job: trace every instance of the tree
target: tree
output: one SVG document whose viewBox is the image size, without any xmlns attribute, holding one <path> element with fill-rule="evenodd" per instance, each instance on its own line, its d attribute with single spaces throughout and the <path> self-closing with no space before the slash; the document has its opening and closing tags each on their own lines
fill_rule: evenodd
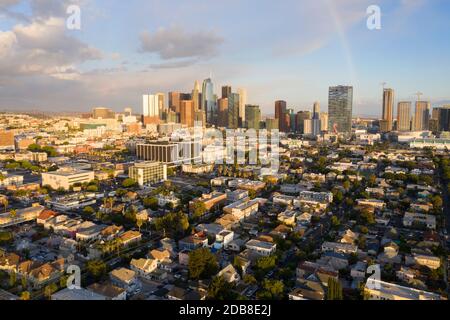
<svg viewBox="0 0 450 320">
<path fill-rule="evenodd" d="M 155 228 L 157 231 L 161 231 L 165 233 L 168 233 L 175 237 L 184 235 L 189 228 L 190 224 L 189 223 L 188 216 L 182 212 L 177 212 L 173 213 L 170 213 L 163 216 L 155 219 Z"/>
<path fill-rule="evenodd" d="M 216 257 L 206 248 L 201 248 L 194 250 L 189 253 L 189 261 L 188 265 L 189 273 L 190 278 L 195 280 L 202 279 L 207 279 L 213 275 L 217 273 L 219 267 L 217 261 Z"/>
<path fill-rule="evenodd" d="M 28 151 L 35 152 L 40 152 L 42 150 L 40 145 L 39 145 L 35 143 L 31 144 L 30 144 L 27 149 Z"/>
<path fill-rule="evenodd" d="M 253 275 L 247 274 L 245 276 L 244 274 L 243 281 L 247 284 L 256 284 L 257 282 L 257 281 Z"/>
<path fill-rule="evenodd" d="M 98 192 L 99 189 L 97 185 L 89 185 L 86 189 L 86 191 L 91 192 Z"/>
<path fill-rule="evenodd" d="M 87 270 L 90 275 L 96 279 L 99 279 L 106 273 L 107 269 L 106 265 L 103 261 L 99 260 L 89 260 L 87 264 Z"/>
<path fill-rule="evenodd" d="M 332 216 L 331 221 L 332 227 L 334 228 L 338 228 L 340 225 L 340 221 L 336 216 Z"/>
<path fill-rule="evenodd" d="M 207 211 L 207 209 L 205 203 L 201 201 L 195 201 L 193 205 L 193 214 L 194 218 L 199 218 L 204 215 Z"/>
<path fill-rule="evenodd" d="M 269 255 L 271 256 L 262 257 L 257 260 L 255 264 L 255 274 L 256 278 L 260 280 L 263 279 L 266 274 L 271 271 L 276 267 L 276 256 L 274 255 Z"/>
<path fill-rule="evenodd" d="M 259 292 L 258 293 L 257 295 L 258 299 L 263 300 L 280 300 L 283 298 L 284 290 L 284 285 L 282 281 L 276 280 L 265 279 L 263 282 L 262 286 L 263 290 Z"/>
<path fill-rule="evenodd" d="M 129 188 L 134 187 L 137 183 L 134 179 L 128 178 L 123 181 L 122 186 L 125 188 Z"/>
<path fill-rule="evenodd" d="M 51 298 L 52 294 L 56 292 L 58 289 L 57 285 L 54 283 L 47 285 L 44 290 L 44 295 L 49 299 Z"/>
<path fill-rule="evenodd" d="M 141 219 L 137 219 L 136 222 L 137 227 L 139 228 L 139 233 L 141 230 L 141 228 L 145 221 L 146 220 Z"/>
<path fill-rule="evenodd" d="M 16 283 L 17 278 L 15 270 L 14 272 L 13 270 L 10 274 L 9 283 L 10 287 L 14 287 Z"/>
<path fill-rule="evenodd" d="M 26 291 L 25 291 L 21 293 L 20 300 L 25 300 L 27 301 L 31 299 L 31 297 L 30 292 Z"/>
<path fill-rule="evenodd" d="M 90 206 L 88 206 L 83 209 L 83 213 L 87 215 L 91 215 L 95 213 L 95 210 Z"/>
<path fill-rule="evenodd" d="M 143 200 L 143 204 L 145 208 L 149 208 L 153 210 L 157 210 L 158 208 L 158 199 L 154 197 L 148 197 Z"/>
<path fill-rule="evenodd" d="M 17 215 L 17 211 L 14 209 L 10 211 L 10 217 L 14 219 Z"/>
<path fill-rule="evenodd" d="M 330 277 L 328 281 L 327 300 L 343 300 L 343 295 L 342 286 L 339 281 L 334 278 Z"/>
<path fill-rule="evenodd" d="M 214 277 L 208 289 L 208 299 L 215 300 L 227 301 L 236 299 L 237 295 L 234 291 L 233 293 L 234 286 L 232 283 L 228 283 L 223 277 L 219 276 L 218 277 Z"/>
</svg>

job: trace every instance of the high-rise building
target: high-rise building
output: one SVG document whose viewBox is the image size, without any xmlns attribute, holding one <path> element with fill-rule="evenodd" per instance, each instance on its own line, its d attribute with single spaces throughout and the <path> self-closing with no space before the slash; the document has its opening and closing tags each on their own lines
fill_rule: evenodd
<svg viewBox="0 0 450 320">
<path fill-rule="evenodd" d="M 143 95 L 143 113 L 144 117 L 159 117 L 159 96 L 157 95 Z"/>
<path fill-rule="evenodd" d="M 95 119 L 113 119 L 115 118 L 115 114 L 112 110 L 108 108 L 99 107 L 93 109 L 92 116 Z"/>
<path fill-rule="evenodd" d="M 387 88 L 383 90 L 383 97 L 382 116 L 382 120 L 384 120 L 386 124 L 386 127 L 384 128 L 383 132 L 387 132 L 392 131 L 393 125 L 394 102 L 394 91 L 395 90 Z"/>
<path fill-rule="evenodd" d="M 328 113 L 324 112 L 321 112 L 320 115 L 321 131 L 328 131 L 328 124 L 329 122 L 328 117 Z"/>
<path fill-rule="evenodd" d="M 165 113 L 166 114 L 167 111 L 165 103 L 165 94 L 163 93 L 157 93 L 158 101 L 158 105 L 159 115 L 161 119 Z"/>
<path fill-rule="evenodd" d="M 444 132 L 442 131 L 449 132 L 450 130 L 450 105 L 445 105 L 437 109 L 439 110 L 438 113 L 439 113 L 438 120 L 439 125 L 438 126 L 440 132 Z"/>
<path fill-rule="evenodd" d="M 199 111 L 201 109 L 200 98 L 200 85 L 198 81 L 196 79 L 194 86 L 194 88 L 192 92 L 192 99 L 195 111 Z"/>
<path fill-rule="evenodd" d="M 430 104 L 429 102 L 421 101 L 417 101 L 416 106 L 414 118 L 414 130 L 417 131 L 424 131 L 429 129 L 428 124 L 429 126 L 430 108 Z"/>
<path fill-rule="evenodd" d="M 239 128 L 239 95 L 236 93 L 231 93 L 228 98 L 228 126 L 226 126 L 230 129 L 235 129 Z"/>
<path fill-rule="evenodd" d="M 312 119 L 305 119 L 303 122 L 303 131 L 302 133 L 306 135 L 312 135 L 314 134 L 313 131 L 314 130 L 313 125 L 314 120 Z"/>
<path fill-rule="evenodd" d="M 313 108 L 313 112 L 312 119 L 320 119 L 320 104 L 317 100 L 316 102 L 314 102 Z"/>
<path fill-rule="evenodd" d="M 192 100 L 181 100 L 180 115 L 181 124 L 186 125 L 189 127 L 194 127 L 195 113 L 194 105 Z"/>
<path fill-rule="evenodd" d="M 199 111 L 195 111 L 194 116 L 194 125 L 197 126 L 205 127 L 206 125 L 206 115 L 204 111 L 202 110 L 197 110 Z"/>
<path fill-rule="evenodd" d="M 231 96 L 232 91 L 232 87 L 230 86 L 222 86 L 222 98 L 229 98 L 230 94 Z"/>
<path fill-rule="evenodd" d="M 290 132 L 295 132 L 297 131 L 296 124 L 296 112 L 295 114 L 294 109 L 289 109 L 288 108 L 287 113 L 289 117 L 289 128 Z"/>
<path fill-rule="evenodd" d="M 296 116 L 296 128 L 298 133 L 302 134 L 306 133 L 304 131 L 304 124 L 305 120 L 311 119 L 311 112 L 309 111 L 299 111 Z"/>
<path fill-rule="evenodd" d="M 207 123 L 213 124 L 213 125 L 217 124 L 218 111 L 217 108 L 217 99 L 214 93 L 214 87 L 211 79 L 209 78 L 204 80 L 202 90 L 202 108 L 206 113 L 206 117 Z"/>
<path fill-rule="evenodd" d="M 270 131 L 271 130 L 279 130 L 279 119 L 275 118 L 266 118 L 265 122 L 266 126 L 266 129 Z"/>
<path fill-rule="evenodd" d="M 329 88 L 329 104 L 328 108 L 329 120 L 329 130 L 341 133 L 351 133 L 352 125 L 352 118 L 353 96 L 353 86 L 336 86 Z"/>
<path fill-rule="evenodd" d="M 242 88 L 240 88 L 236 91 L 239 95 L 239 100 L 240 98 L 239 105 L 239 112 L 240 122 L 240 126 L 243 126 L 246 120 L 246 113 L 245 113 L 247 102 L 247 93 L 246 89 Z"/>
<path fill-rule="evenodd" d="M 321 130 L 321 126 L 320 109 L 320 103 L 316 101 L 313 106 L 312 122 L 311 127 L 312 125 L 312 135 L 316 136 L 320 134 Z"/>
<path fill-rule="evenodd" d="M 178 92 L 169 92 L 168 97 L 169 95 L 169 108 L 173 111 L 178 113 L 180 112 L 180 108 L 181 94 Z"/>
<path fill-rule="evenodd" d="M 286 101 L 285 101 L 280 100 L 275 102 L 275 118 L 278 119 L 279 123 L 278 127 L 281 132 L 287 132 L 287 128 L 288 126 L 286 122 L 286 119 L 287 105 Z"/>
<path fill-rule="evenodd" d="M 246 125 L 247 129 L 253 129 L 258 130 L 260 129 L 261 115 L 260 107 L 255 105 L 246 105 L 245 109 L 246 119 Z"/>
<path fill-rule="evenodd" d="M 217 125 L 220 127 L 227 127 L 228 125 L 228 98 L 223 98 L 218 100 L 218 114 Z"/>
<path fill-rule="evenodd" d="M 397 130 L 400 131 L 410 131 L 411 129 L 411 102 L 399 102 L 398 104 L 397 117 Z"/>
</svg>

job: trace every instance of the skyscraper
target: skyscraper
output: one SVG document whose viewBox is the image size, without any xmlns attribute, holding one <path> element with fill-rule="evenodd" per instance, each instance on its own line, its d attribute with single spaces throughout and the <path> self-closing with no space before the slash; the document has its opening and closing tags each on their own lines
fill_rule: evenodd
<svg viewBox="0 0 450 320">
<path fill-rule="evenodd" d="M 162 120 L 163 116 L 167 113 L 167 110 L 165 104 L 165 97 L 164 93 L 157 93 L 158 101 L 158 103 L 159 115 Z"/>
<path fill-rule="evenodd" d="M 450 105 L 445 105 L 437 109 L 440 111 L 438 111 L 439 115 L 438 118 L 439 126 L 438 124 L 439 131 L 450 131 Z"/>
<path fill-rule="evenodd" d="M 232 91 L 232 87 L 230 86 L 222 86 L 222 98 L 229 98 L 230 94 L 231 96 Z"/>
<path fill-rule="evenodd" d="M 194 88 L 192 92 L 192 99 L 195 111 L 199 111 L 201 109 L 200 100 L 200 85 L 198 81 L 196 79 L 194 86 Z"/>
<path fill-rule="evenodd" d="M 261 115 L 260 107 L 255 105 L 246 105 L 245 107 L 246 121 L 246 125 L 247 129 L 253 129 L 258 130 L 260 129 Z"/>
<path fill-rule="evenodd" d="M 192 100 L 182 100 L 181 103 L 180 111 L 180 115 L 181 123 L 188 126 L 189 127 L 193 127 L 194 125 L 195 114 L 194 105 Z"/>
<path fill-rule="evenodd" d="M 317 100 L 315 103 L 314 101 L 313 110 L 313 114 L 312 119 L 320 119 L 320 104 Z"/>
<path fill-rule="evenodd" d="M 392 131 L 393 125 L 393 117 L 394 95 L 394 91 L 395 90 L 387 88 L 383 90 L 383 99 L 382 114 L 382 118 L 385 122 L 386 126 L 383 131 L 386 132 Z"/>
<path fill-rule="evenodd" d="M 247 97 L 247 93 L 246 89 L 242 88 L 240 88 L 236 91 L 239 95 L 240 100 L 239 103 L 239 109 L 240 125 L 243 126 L 246 120 L 246 113 Z"/>
<path fill-rule="evenodd" d="M 182 95 L 178 92 L 169 92 L 169 108 L 173 111 L 179 113 L 180 111 L 180 103 L 181 99 L 180 95 Z"/>
<path fill-rule="evenodd" d="M 398 104 L 397 119 L 397 130 L 400 131 L 410 131 L 411 127 L 411 102 L 399 102 Z"/>
<path fill-rule="evenodd" d="M 351 133 L 352 125 L 352 117 L 353 95 L 353 87 L 349 86 L 337 86 L 329 88 L 329 107 L 328 105 L 329 113 L 329 130 L 341 133 Z"/>
<path fill-rule="evenodd" d="M 228 98 L 223 98 L 218 100 L 218 116 L 217 125 L 220 127 L 227 127 L 228 125 Z"/>
<path fill-rule="evenodd" d="M 287 131 L 286 114 L 287 105 L 286 101 L 280 100 L 275 102 L 275 119 L 278 119 L 279 124 L 278 127 L 280 131 L 285 132 Z"/>
<path fill-rule="evenodd" d="M 211 79 L 209 77 L 208 79 L 204 80 L 202 90 L 202 108 L 206 113 L 206 119 L 208 123 L 216 125 L 217 121 L 218 113 L 217 107 L 217 103 L 216 98 L 214 94 L 214 87 Z"/>
<path fill-rule="evenodd" d="M 430 115 L 430 104 L 429 102 L 421 101 L 416 101 L 416 106 L 414 118 L 414 130 L 417 131 L 423 131 L 428 130 L 429 119 Z"/>
<path fill-rule="evenodd" d="M 328 117 L 328 113 L 324 112 L 321 112 L 320 114 L 321 130 L 322 131 L 328 131 L 328 124 L 329 122 Z"/>
<path fill-rule="evenodd" d="M 307 120 L 311 119 L 311 112 L 309 111 L 299 111 L 296 116 L 296 129 L 298 133 L 303 134 L 305 133 L 304 129 L 305 129 L 304 123 L 305 125 L 305 120 Z"/>
<path fill-rule="evenodd" d="M 144 117 L 159 117 L 159 99 L 158 95 L 143 95 L 143 113 Z"/>
<path fill-rule="evenodd" d="M 228 126 L 226 126 L 230 129 L 237 129 L 239 126 L 239 95 L 236 93 L 231 93 L 228 98 Z"/>
<path fill-rule="evenodd" d="M 312 135 L 316 136 L 320 134 L 321 130 L 321 126 L 320 109 L 320 103 L 316 101 L 313 106 L 313 111 L 311 127 L 312 125 Z"/>
</svg>

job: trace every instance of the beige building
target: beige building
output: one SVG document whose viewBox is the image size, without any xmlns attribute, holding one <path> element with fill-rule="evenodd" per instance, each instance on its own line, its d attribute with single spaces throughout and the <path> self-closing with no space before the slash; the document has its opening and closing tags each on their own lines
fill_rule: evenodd
<svg viewBox="0 0 450 320">
<path fill-rule="evenodd" d="M 167 180 L 167 165 L 157 162 L 144 162 L 140 163 L 137 163 L 132 167 L 129 168 L 129 177 L 137 182 L 141 186 L 152 183 L 155 183 Z"/>
<path fill-rule="evenodd" d="M 94 171 L 80 170 L 69 168 L 62 168 L 54 172 L 42 173 L 42 186 L 48 185 L 55 189 L 63 188 L 64 190 L 68 190 L 72 185 L 79 183 L 87 183 L 94 180 L 95 176 Z"/>
</svg>

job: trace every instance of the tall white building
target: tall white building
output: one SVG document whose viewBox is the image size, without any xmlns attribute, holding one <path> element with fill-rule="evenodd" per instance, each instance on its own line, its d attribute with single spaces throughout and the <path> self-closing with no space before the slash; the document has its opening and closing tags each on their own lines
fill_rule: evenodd
<svg viewBox="0 0 450 320">
<path fill-rule="evenodd" d="M 238 89 L 239 99 L 239 116 L 242 122 L 240 123 L 244 123 L 246 120 L 245 111 L 245 107 L 247 103 L 247 93 L 246 89 L 242 88 L 240 88 Z"/>
<path fill-rule="evenodd" d="M 159 116 L 159 102 L 160 100 L 158 95 L 143 95 L 143 115 L 147 117 L 152 117 Z"/>
</svg>

